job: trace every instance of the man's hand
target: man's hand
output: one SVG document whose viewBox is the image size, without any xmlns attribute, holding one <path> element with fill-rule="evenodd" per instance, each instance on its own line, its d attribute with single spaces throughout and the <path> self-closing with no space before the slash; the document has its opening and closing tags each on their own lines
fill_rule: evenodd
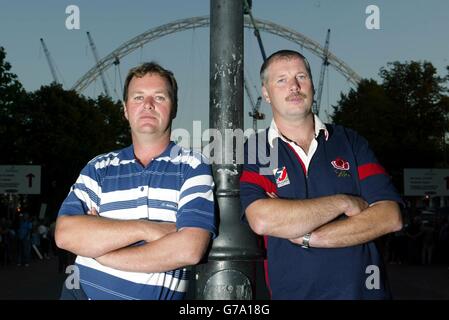
<svg viewBox="0 0 449 320">
<path fill-rule="evenodd" d="M 95 259 L 100 263 L 105 266 L 124 271 L 133 272 L 144 272 L 148 273 L 159 272 L 164 272 L 199 263 L 207 250 L 210 239 L 210 233 L 206 230 L 194 227 L 185 227 L 176 232 L 170 233 L 158 240 L 141 245 L 122 248 L 108 253 Z"/>
<path fill-rule="evenodd" d="M 366 201 L 359 197 L 348 195 L 341 195 L 342 198 L 346 205 L 345 207 L 344 214 L 349 217 L 359 214 L 369 207 L 369 205 Z M 294 244 L 299 245 L 303 245 L 303 236 L 298 237 L 294 238 L 288 240 Z M 266 192 L 267 196 L 272 199 L 279 199 L 278 195 L 273 192 Z"/>
<path fill-rule="evenodd" d="M 270 198 L 275 199 L 279 198 L 276 193 L 272 192 L 266 192 L 266 193 Z"/>
<path fill-rule="evenodd" d="M 91 208 L 91 209 L 87 211 L 87 214 L 93 216 L 99 216 L 99 214 L 95 208 Z"/>
<path fill-rule="evenodd" d="M 149 242 L 157 240 L 169 234 L 177 231 L 176 225 L 175 223 L 167 222 L 156 222 L 145 220 L 141 220 L 144 225 L 148 231 L 146 234 L 147 236 L 144 240 L 147 242 Z"/>
<path fill-rule="evenodd" d="M 344 195 L 347 204 L 347 208 L 344 212 L 348 217 L 357 215 L 369 207 L 369 205 L 366 201 L 359 197 L 348 195 Z"/>
<path fill-rule="evenodd" d="M 368 203 L 366 201 L 359 197 L 348 195 L 341 195 L 343 198 L 346 204 L 346 210 L 343 212 L 348 216 L 353 216 L 358 214 L 369 207 Z M 273 192 L 266 192 L 267 196 L 273 199 L 277 199 L 279 198 L 277 194 Z"/>
<path fill-rule="evenodd" d="M 345 213 L 345 215 L 349 217 L 354 216 L 359 214 L 369 207 L 368 203 L 366 201 L 359 197 L 347 195 L 343 195 L 347 204 L 347 208 L 344 213 Z M 302 236 L 288 240 L 297 245 L 302 245 L 303 243 L 303 236 Z M 268 195 L 272 198 L 278 197 L 274 194 L 270 194 Z M 312 241 L 314 240 L 310 239 L 310 243 L 314 242 Z M 313 237 L 313 232 L 312 235 Z"/>
<path fill-rule="evenodd" d="M 283 199 L 274 192 L 266 192 L 267 198 L 257 200 L 250 204 L 246 209 L 246 216 L 252 230 L 259 235 L 267 235 L 287 239 L 294 239 L 311 232 L 344 214 L 349 217 L 358 215 L 368 207 L 368 203 L 358 197 L 342 194 L 333 195 L 307 199 Z"/>
<path fill-rule="evenodd" d="M 290 239 L 288 240 L 294 244 L 301 246 L 303 243 L 303 236 L 300 237 L 292 239 Z"/>
</svg>

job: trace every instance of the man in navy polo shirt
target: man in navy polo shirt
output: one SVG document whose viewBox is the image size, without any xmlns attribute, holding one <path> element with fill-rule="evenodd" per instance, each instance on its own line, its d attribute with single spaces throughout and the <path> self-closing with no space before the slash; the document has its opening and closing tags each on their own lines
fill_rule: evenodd
<svg viewBox="0 0 449 320">
<path fill-rule="evenodd" d="M 187 266 L 198 263 L 202 258 L 212 237 L 216 235 L 216 220 L 214 215 L 213 182 L 210 166 L 201 155 L 179 147 L 170 141 L 171 125 L 177 109 L 177 83 L 172 73 L 155 63 L 145 63 L 129 71 L 124 88 L 124 106 L 125 116 L 130 125 L 133 144 L 126 148 L 98 156 L 85 166 L 60 209 L 56 227 L 56 242 L 59 247 L 77 254 L 76 268 L 79 272 L 72 275 L 72 281 L 62 289 L 61 299 L 183 299 L 186 293 L 189 277 Z"/>
<path fill-rule="evenodd" d="M 241 200 L 246 219 L 254 232 L 264 236 L 267 249 L 267 261 L 268 283 L 273 299 L 389 299 L 390 295 L 381 257 L 373 241 L 382 235 L 402 229 L 402 223 L 399 204 L 401 200 L 386 172 L 377 161 L 366 140 L 353 131 L 338 125 L 324 125 L 311 109 L 315 94 L 309 64 L 304 56 L 295 51 L 281 50 L 271 55 L 261 67 L 262 92 L 265 100 L 272 105 L 273 121 L 268 129 L 250 138 L 245 145 L 245 162 L 241 179 Z M 262 162 L 267 156 L 278 161 Z"/>
</svg>

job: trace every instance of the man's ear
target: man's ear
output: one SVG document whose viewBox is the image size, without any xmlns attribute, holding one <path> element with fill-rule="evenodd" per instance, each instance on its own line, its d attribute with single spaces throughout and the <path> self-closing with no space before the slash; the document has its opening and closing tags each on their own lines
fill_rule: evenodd
<svg viewBox="0 0 449 320">
<path fill-rule="evenodd" d="M 124 115 L 127 120 L 129 120 L 128 117 L 127 109 L 126 104 L 123 100 L 122 102 L 124 113 Z"/>
<path fill-rule="evenodd" d="M 268 92 L 265 87 L 266 86 L 262 86 L 262 94 L 264 98 L 267 103 L 271 104 L 271 100 L 270 100 Z"/>
</svg>

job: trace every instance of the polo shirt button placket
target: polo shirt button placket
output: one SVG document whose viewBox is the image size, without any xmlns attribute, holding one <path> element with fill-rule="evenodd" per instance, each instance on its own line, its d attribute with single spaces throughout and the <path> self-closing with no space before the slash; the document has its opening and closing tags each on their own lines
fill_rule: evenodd
<svg viewBox="0 0 449 320">
<path fill-rule="evenodd" d="M 142 189 L 141 187 L 142 192 L 144 192 L 146 188 L 146 196 L 145 194 L 146 202 L 146 215 L 149 220 L 150 216 L 150 200 L 149 196 L 150 180 L 150 173 L 146 170 L 149 170 L 149 168 L 146 168 L 143 179 L 145 181 L 142 181 Z"/>
<path fill-rule="evenodd" d="M 147 173 L 145 169 L 144 169 L 141 174 L 140 191 L 143 192 L 144 192 L 145 188 L 144 186 L 146 185 L 146 179 L 147 181 L 146 177 Z"/>
</svg>

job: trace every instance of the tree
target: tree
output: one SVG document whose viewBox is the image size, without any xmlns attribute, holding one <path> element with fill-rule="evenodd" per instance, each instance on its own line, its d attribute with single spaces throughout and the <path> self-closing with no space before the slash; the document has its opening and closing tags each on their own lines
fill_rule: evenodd
<svg viewBox="0 0 449 320">
<path fill-rule="evenodd" d="M 27 93 L 18 80 L 16 75 L 10 72 L 11 66 L 5 59 L 6 55 L 4 48 L 0 47 L 0 132 L 1 136 L 0 143 L 1 156 L 0 164 L 21 165 L 35 164 L 41 166 L 41 195 L 37 197 L 28 197 L 27 200 L 36 204 L 33 211 L 37 212 L 41 202 L 47 203 L 49 211 L 55 215 L 83 166 L 96 155 L 121 148 L 131 143 L 128 124 L 123 115 L 122 105 L 118 102 L 114 102 L 108 97 L 100 96 L 96 99 L 86 98 L 73 91 L 66 91 L 59 85 L 54 83 L 48 86 L 44 86 L 32 93 Z"/>
<path fill-rule="evenodd" d="M 95 100 L 78 95 L 75 91 L 65 91 L 60 85 L 54 84 L 42 87 L 34 93 L 29 94 L 29 103 L 27 110 L 25 130 L 22 139 L 22 143 L 27 146 L 25 153 L 27 162 L 41 165 L 43 174 L 42 185 L 43 201 L 52 205 L 55 211 L 68 192 L 70 187 L 75 181 L 80 171 L 86 163 L 98 154 L 121 148 L 130 143 L 129 130 L 128 125 L 123 116 L 121 105 L 113 102 L 108 98 L 100 96 Z"/>
<path fill-rule="evenodd" d="M 392 176 L 397 186 L 402 186 L 402 178 L 403 168 L 422 168 L 448 165 L 447 148 L 444 138 L 449 126 L 449 97 L 445 94 L 447 90 L 444 85 L 449 79 L 448 77 L 442 78 L 438 76 L 436 70 L 430 62 L 411 62 L 402 63 L 394 62 L 381 69 L 379 74 L 382 80 L 381 85 L 373 80 L 362 80 L 356 91 L 352 89 L 347 95 L 342 94 L 337 106 L 334 107 L 333 122 L 353 128 L 368 139 L 372 148 L 381 162 Z"/>
<path fill-rule="evenodd" d="M 21 84 L 14 73 L 10 72 L 11 66 L 6 60 L 6 53 L 3 47 L 0 47 L 0 138 L 0 147 L 1 153 L 0 160 L 0 164 L 13 164 L 12 159 L 17 159 L 17 161 L 21 161 L 20 141 L 22 128 L 21 126 L 23 113 L 23 105 L 26 104 L 27 95 Z"/>
<path fill-rule="evenodd" d="M 398 128 L 396 128 L 395 121 L 397 118 L 397 107 L 389 98 L 386 94 L 382 86 L 378 84 L 373 80 L 362 80 L 358 86 L 357 91 L 351 90 L 347 96 L 342 94 L 340 99 L 338 108 L 333 115 L 333 123 L 342 124 L 355 130 L 364 136 L 370 143 L 371 147 L 375 150 L 380 150 L 390 146 L 390 142 L 396 137 Z M 379 130 L 379 128 L 389 128 L 389 130 Z M 379 159 L 383 161 L 388 159 Z"/>
<path fill-rule="evenodd" d="M 441 143 L 448 128 L 447 116 L 449 112 L 448 106 L 444 99 L 446 90 L 443 85 L 447 80 L 437 76 L 436 70 L 431 63 L 427 62 L 422 63 L 416 62 L 411 62 L 407 64 L 401 64 L 397 62 L 389 64 L 391 70 L 381 69 L 380 74 L 384 81 L 383 86 L 387 94 L 393 102 L 401 106 L 405 123 L 410 125 L 413 129 L 413 134 L 408 134 L 406 142 L 411 145 L 417 143 L 420 147 L 433 153 L 441 150 Z"/>
</svg>

